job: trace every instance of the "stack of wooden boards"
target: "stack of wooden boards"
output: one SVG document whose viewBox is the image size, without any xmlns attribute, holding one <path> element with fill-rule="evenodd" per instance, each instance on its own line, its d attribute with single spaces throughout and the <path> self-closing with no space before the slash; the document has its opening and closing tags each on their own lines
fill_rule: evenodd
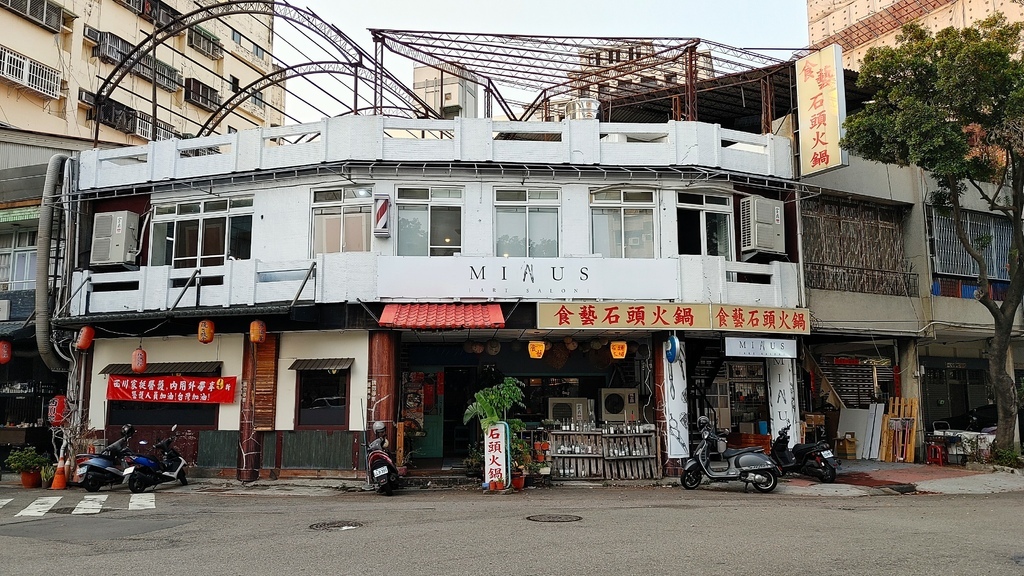
<svg viewBox="0 0 1024 576">
<path fill-rule="evenodd" d="M 918 400 L 914 398 L 897 398 L 889 398 L 887 410 L 882 419 L 881 428 L 881 445 L 879 451 L 879 459 L 888 462 L 914 462 L 916 437 L 918 429 Z"/>
</svg>

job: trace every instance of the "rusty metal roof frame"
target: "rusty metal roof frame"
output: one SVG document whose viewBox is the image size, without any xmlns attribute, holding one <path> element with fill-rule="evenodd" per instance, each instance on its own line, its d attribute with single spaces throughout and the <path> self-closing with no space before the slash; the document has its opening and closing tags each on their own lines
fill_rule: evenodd
<svg viewBox="0 0 1024 576">
<path fill-rule="evenodd" d="M 486 116 L 491 116 L 490 100 L 496 101 L 502 113 L 510 119 L 527 120 L 537 116 L 547 120 L 551 102 L 591 96 L 601 101 L 603 121 L 662 122 L 669 120 L 698 120 L 755 132 L 770 131 L 771 120 L 791 112 L 795 99 L 792 74 L 793 62 L 697 38 L 649 37 L 564 37 L 371 29 L 379 62 L 383 61 L 384 49 L 483 87 Z M 502 93 L 501 88 L 536 93 L 531 102 L 517 102 Z"/>
</svg>

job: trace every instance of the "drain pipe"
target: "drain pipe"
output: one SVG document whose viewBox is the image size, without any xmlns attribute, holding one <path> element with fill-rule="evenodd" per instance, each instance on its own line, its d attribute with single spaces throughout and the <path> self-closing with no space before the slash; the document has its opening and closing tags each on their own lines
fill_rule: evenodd
<svg viewBox="0 0 1024 576">
<path fill-rule="evenodd" d="M 68 364 L 56 354 L 51 341 L 51 334 L 49 300 L 49 278 L 53 209 L 57 188 L 61 183 L 60 177 L 64 163 L 71 158 L 64 154 L 55 154 L 49 159 L 43 187 L 37 238 L 37 262 L 35 296 L 35 305 L 36 319 L 35 323 L 36 339 L 39 355 L 47 367 L 54 372 L 68 372 Z"/>
</svg>

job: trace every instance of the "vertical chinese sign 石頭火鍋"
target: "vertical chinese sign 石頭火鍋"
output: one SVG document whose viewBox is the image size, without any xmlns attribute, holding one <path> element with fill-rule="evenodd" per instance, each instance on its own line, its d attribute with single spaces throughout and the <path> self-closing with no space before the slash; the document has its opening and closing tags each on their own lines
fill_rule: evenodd
<svg viewBox="0 0 1024 576">
<path fill-rule="evenodd" d="M 843 134 L 842 125 L 845 120 L 846 110 L 841 48 L 837 45 L 832 45 L 798 60 L 796 66 L 799 130 L 800 175 L 807 176 L 849 164 L 847 154 L 838 144 Z"/>
<path fill-rule="evenodd" d="M 485 434 L 484 445 L 484 477 L 486 481 L 500 481 L 507 484 L 510 480 L 508 465 L 508 425 L 504 422 L 500 422 L 488 428 Z"/>
</svg>

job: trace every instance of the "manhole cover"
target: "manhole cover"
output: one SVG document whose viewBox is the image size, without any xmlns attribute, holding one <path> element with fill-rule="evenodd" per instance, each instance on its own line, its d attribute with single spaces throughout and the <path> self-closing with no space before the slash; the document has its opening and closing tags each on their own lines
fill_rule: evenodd
<svg viewBox="0 0 1024 576">
<path fill-rule="evenodd" d="M 572 522 L 581 520 L 583 517 L 571 515 L 543 514 L 545 515 L 536 515 L 527 517 L 527 520 L 538 522 Z"/>
<path fill-rule="evenodd" d="M 328 531 L 338 531 L 351 530 L 363 526 L 362 523 L 354 521 L 333 521 L 331 522 L 323 522 L 314 524 L 310 526 L 310 529 Z"/>
<path fill-rule="evenodd" d="M 889 485 L 883 487 L 892 490 L 901 494 L 910 494 L 916 492 L 916 486 L 912 484 L 895 484 Z"/>
</svg>

